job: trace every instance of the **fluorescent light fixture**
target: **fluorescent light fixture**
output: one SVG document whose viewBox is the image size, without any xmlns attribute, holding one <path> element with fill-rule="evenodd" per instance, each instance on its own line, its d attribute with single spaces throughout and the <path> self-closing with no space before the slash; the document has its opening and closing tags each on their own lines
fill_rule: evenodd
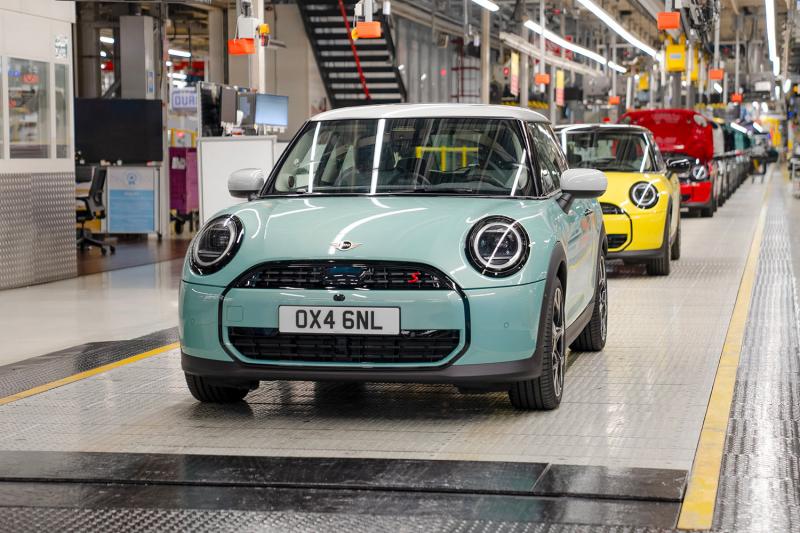
<svg viewBox="0 0 800 533">
<path fill-rule="evenodd" d="M 187 82 L 185 81 L 172 81 L 173 85 L 178 88 L 184 88 L 187 86 Z"/>
<path fill-rule="evenodd" d="M 179 57 L 190 58 L 192 54 L 189 52 L 181 50 L 175 49 L 169 49 L 168 51 L 169 55 Z"/>
<path fill-rule="evenodd" d="M 626 68 L 614 62 L 609 60 L 608 62 L 608 66 L 614 70 L 620 73 L 624 74 L 628 71 L 627 70 Z"/>
<path fill-rule="evenodd" d="M 777 58 L 777 51 L 775 29 L 775 13 L 774 0 L 765 0 L 767 33 L 768 39 L 768 46 L 770 59 Z"/>
<path fill-rule="evenodd" d="M 746 134 L 749 133 L 747 129 L 739 124 L 735 122 L 731 122 L 731 127 L 736 130 Z"/>
<path fill-rule="evenodd" d="M 169 73 L 169 77 L 170 77 L 177 80 L 186 80 L 188 76 L 184 73 L 177 72 L 175 73 Z"/>
<path fill-rule="evenodd" d="M 753 122 L 752 124 L 755 129 L 760 133 L 763 133 L 764 131 L 760 124 Z"/>
<path fill-rule="evenodd" d="M 774 86 L 775 100 L 780 99 L 781 93 L 781 89 L 779 85 Z"/>
<path fill-rule="evenodd" d="M 577 45 L 566 40 L 549 30 L 542 31 L 542 27 L 531 20 L 527 20 L 524 25 L 532 31 L 540 35 L 542 35 L 548 40 L 566 49 L 587 57 L 603 65 L 608 63 L 605 57 L 597 53 Z"/>
<path fill-rule="evenodd" d="M 723 87 L 717 82 L 715 82 L 713 86 L 714 90 L 718 93 L 722 93 L 723 91 Z"/>
<path fill-rule="evenodd" d="M 107 58 L 107 54 L 106 52 L 101 50 L 100 52 L 100 56 L 105 58 L 106 56 Z"/>
<path fill-rule="evenodd" d="M 493 2 L 489 0 L 472 0 L 472 2 L 476 4 L 489 11 L 494 12 L 499 10 L 499 6 Z"/>
<path fill-rule="evenodd" d="M 783 87 L 783 92 L 787 94 L 790 90 L 792 86 L 792 80 L 788 78 L 784 80 Z"/>
<path fill-rule="evenodd" d="M 173 65 L 172 61 L 168 60 L 165 63 L 165 64 L 167 67 L 171 67 Z"/>
<path fill-rule="evenodd" d="M 100 42 L 107 44 L 113 44 L 115 43 L 115 39 L 113 37 L 101 36 L 99 38 Z"/>
<path fill-rule="evenodd" d="M 609 14 L 591 0 L 577 0 L 580 4 L 593 13 L 614 31 L 629 43 L 643 51 L 652 57 L 656 57 L 657 51 L 637 38 L 624 28 Z M 769 2 L 770 0 L 765 0 Z"/>
<path fill-rule="evenodd" d="M 761 105 L 761 110 L 763 113 L 767 113 L 769 111 L 769 107 L 767 102 L 762 102 Z"/>
</svg>

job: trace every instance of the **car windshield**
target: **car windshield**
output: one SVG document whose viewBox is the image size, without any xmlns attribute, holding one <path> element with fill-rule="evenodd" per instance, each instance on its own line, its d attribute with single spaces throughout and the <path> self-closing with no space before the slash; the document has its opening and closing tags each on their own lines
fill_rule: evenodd
<svg viewBox="0 0 800 533">
<path fill-rule="evenodd" d="M 469 118 L 407 118 L 401 119 L 344 120 L 309 122 L 299 135 L 274 177 L 264 190 L 265 195 L 304 194 L 453 194 L 459 195 L 522 196 L 531 195 L 533 186 L 529 170 L 525 145 L 515 121 L 503 119 Z"/>
<path fill-rule="evenodd" d="M 639 132 L 611 131 L 570 131 L 566 129 L 560 132 L 562 147 L 567 155 L 570 168 L 594 168 L 604 171 L 633 172 L 650 172 L 656 170 L 656 165 L 653 159 L 649 141 L 645 133 Z"/>
</svg>

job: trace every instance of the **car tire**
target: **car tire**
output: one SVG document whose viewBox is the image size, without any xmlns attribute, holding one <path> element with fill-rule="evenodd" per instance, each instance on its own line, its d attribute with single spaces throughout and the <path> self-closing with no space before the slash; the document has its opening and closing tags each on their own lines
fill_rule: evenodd
<svg viewBox="0 0 800 533">
<path fill-rule="evenodd" d="M 670 256 L 671 260 L 679 260 L 681 256 L 681 225 L 679 221 L 676 231 L 675 239 L 671 245 Z"/>
<path fill-rule="evenodd" d="M 716 199 L 712 197 L 711 203 L 708 207 L 700 208 L 699 211 L 701 217 L 707 218 L 712 217 L 716 209 Z"/>
<path fill-rule="evenodd" d="M 508 392 L 509 398 L 512 405 L 518 410 L 552 410 L 559 406 L 563 392 L 567 350 L 566 341 L 565 306 L 564 293 L 560 279 L 556 278 L 546 297 L 545 313 L 543 318 L 545 326 L 541 329 L 543 333 L 540 344 L 542 359 L 542 372 L 540 376 L 534 379 L 517 382 L 512 385 Z"/>
<path fill-rule="evenodd" d="M 657 258 L 647 260 L 646 265 L 647 274 L 654 276 L 664 276 L 669 275 L 671 268 L 670 260 L 671 254 L 669 239 L 669 230 L 671 223 L 670 219 L 667 218 L 664 235 L 662 243 L 662 247 Z"/>
<path fill-rule="evenodd" d="M 576 351 L 600 351 L 605 347 L 607 336 L 608 305 L 607 276 L 605 261 L 605 256 L 601 253 L 599 257 L 598 266 L 597 284 L 595 290 L 593 314 L 589 322 L 571 345 L 570 348 Z"/>
<path fill-rule="evenodd" d="M 185 376 L 187 385 L 193 397 L 199 401 L 205 403 L 231 403 L 240 401 L 244 399 L 250 391 L 250 389 L 216 385 L 209 383 L 207 379 L 201 376 L 194 375 L 186 373 Z"/>
</svg>

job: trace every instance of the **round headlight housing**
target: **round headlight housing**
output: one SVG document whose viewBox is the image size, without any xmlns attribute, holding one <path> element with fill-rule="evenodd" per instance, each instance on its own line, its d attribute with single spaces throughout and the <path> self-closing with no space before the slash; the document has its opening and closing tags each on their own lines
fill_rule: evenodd
<svg viewBox="0 0 800 533">
<path fill-rule="evenodd" d="M 694 181 L 701 181 L 707 179 L 708 175 L 708 172 L 705 165 L 701 163 L 694 166 L 691 171 L 691 176 Z"/>
<path fill-rule="evenodd" d="M 190 252 L 191 264 L 192 268 L 201 275 L 209 274 L 217 271 L 224 267 L 235 255 L 241 243 L 243 231 L 243 225 L 240 219 L 233 215 L 224 215 L 211 220 L 202 228 L 193 241 Z"/>
<path fill-rule="evenodd" d="M 631 188 L 629 192 L 630 199 L 637 208 L 642 209 L 649 209 L 653 207 L 658 203 L 659 195 L 657 188 L 652 183 L 641 181 L 634 184 Z"/>
<path fill-rule="evenodd" d="M 530 240 L 523 227 L 516 221 L 510 218 L 501 216 L 491 216 L 481 220 L 471 229 L 467 239 L 467 256 L 472 264 L 481 274 L 496 277 L 508 276 L 520 270 L 528 258 L 530 246 Z"/>
</svg>

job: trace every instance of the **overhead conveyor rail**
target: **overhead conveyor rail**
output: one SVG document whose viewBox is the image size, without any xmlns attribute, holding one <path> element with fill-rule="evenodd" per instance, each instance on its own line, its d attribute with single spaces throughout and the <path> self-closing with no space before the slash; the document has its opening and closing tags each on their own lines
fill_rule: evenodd
<svg viewBox="0 0 800 533">
<path fill-rule="evenodd" d="M 389 19 L 377 13 L 374 18 L 382 23 L 382 37 L 378 39 L 364 39 L 351 41 L 349 31 L 356 2 L 352 0 L 312 0 L 308 2 L 298 2 L 301 14 L 327 94 L 333 108 L 370 104 L 400 103 L 406 101 L 406 89 L 397 66 L 395 49 L 391 34 Z M 347 18 L 342 15 L 343 7 Z"/>
</svg>

